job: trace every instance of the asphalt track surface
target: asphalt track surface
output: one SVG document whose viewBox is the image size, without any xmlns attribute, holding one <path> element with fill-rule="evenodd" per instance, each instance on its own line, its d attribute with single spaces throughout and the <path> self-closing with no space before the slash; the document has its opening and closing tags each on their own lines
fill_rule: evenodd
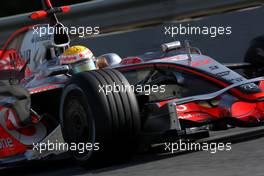
<svg viewBox="0 0 264 176">
<path fill-rule="evenodd" d="M 264 159 L 264 155 L 262 147 L 264 140 L 264 138 L 244 139 L 243 135 L 239 137 L 233 137 L 233 141 L 237 143 L 232 143 L 232 150 L 227 152 L 219 151 L 214 154 L 207 151 L 202 151 L 171 154 L 167 153 L 153 152 L 146 153 L 134 156 L 130 161 L 126 163 L 103 168 L 94 169 L 89 170 L 82 168 L 77 165 L 70 159 L 58 161 L 54 161 L 34 162 L 34 165 L 30 164 L 23 166 L 15 167 L 7 169 L 0 169 L 0 175 L 32 175 L 45 176 L 47 175 L 52 176 L 63 175 L 67 176 L 78 175 L 82 176 L 86 175 L 107 176 L 119 176 L 142 175 L 147 176 L 160 175 L 175 176 L 173 175 L 186 176 L 192 175 L 203 176 L 229 176 L 256 175 L 263 176 L 263 166 L 262 162 Z M 227 137 L 233 134 L 239 134 L 246 131 L 255 131 L 252 129 L 237 128 L 235 129 L 230 129 L 226 131 L 212 132 L 211 136 L 208 140 L 214 140 L 217 138 L 222 138 Z M 263 137 L 264 127 L 257 127 L 256 131 L 261 130 Z"/>
<path fill-rule="evenodd" d="M 264 159 L 264 154 L 263 150 L 264 138 L 259 137 L 245 140 L 240 140 L 236 143 L 232 145 L 232 150 L 228 152 L 218 152 L 215 154 L 203 151 L 173 155 L 162 155 L 159 153 L 146 153 L 135 156 L 132 160 L 127 163 L 94 170 L 86 170 L 74 164 L 72 160 L 65 160 L 42 162 L 35 162 L 34 165 L 27 165 L 22 167 L 8 168 L 0 168 L 0 176 L 9 175 L 37 175 L 41 176 L 52 175 L 74 175 L 123 176 L 142 175 L 147 176 L 160 175 L 175 176 L 173 175 L 186 176 L 194 175 L 197 176 L 230 176 L 244 176 L 242 175 L 260 176 L 264 176 L 264 169 L 263 165 Z M 198 20 L 185 22 L 192 25 L 215 26 L 223 25 L 224 26 L 232 26 L 232 35 L 213 38 L 206 36 L 177 36 L 177 38 L 171 38 L 164 35 L 164 25 L 149 27 L 133 31 L 120 33 L 82 40 L 76 42 L 89 46 L 98 55 L 109 52 L 113 52 L 118 53 L 122 56 L 134 55 L 159 49 L 161 43 L 172 41 L 177 39 L 182 40 L 187 38 L 192 41 L 194 45 L 202 49 L 204 53 L 222 62 L 229 62 L 242 61 L 246 50 L 250 42 L 253 38 L 264 34 L 264 25 L 263 21 L 264 13 L 264 8 L 257 8 L 248 10 L 215 15 Z M 228 136 L 234 133 L 241 133 L 247 129 L 228 129 L 230 130 L 212 133 L 212 137 L 216 138 L 223 135 Z"/>
</svg>

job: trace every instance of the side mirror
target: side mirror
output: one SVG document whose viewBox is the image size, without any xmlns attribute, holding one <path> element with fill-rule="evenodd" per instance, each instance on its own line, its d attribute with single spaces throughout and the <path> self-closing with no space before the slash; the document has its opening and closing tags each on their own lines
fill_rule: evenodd
<svg viewBox="0 0 264 176">
<path fill-rule="evenodd" d="M 180 49 L 182 46 L 180 41 L 174 41 L 174 42 L 162 44 L 161 47 L 162 51 L 164 52 L 168 52 L 172 50 Z"/>
<path fill-rule="evenodd" d="M 68 65 L 63 65 L 61 66 L 56 66 L 49 68 L 48 67 L 48 72 L 49 72 L 48 76 L 60 75 L 61 74 L 67 74 L 68 73 L 70 69 Z"/>
</svg>

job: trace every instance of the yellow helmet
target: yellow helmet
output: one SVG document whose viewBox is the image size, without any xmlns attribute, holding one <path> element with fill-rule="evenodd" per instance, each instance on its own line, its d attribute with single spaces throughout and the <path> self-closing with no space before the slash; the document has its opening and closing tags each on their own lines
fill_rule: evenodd
<svg viewBox="0 0 264 176">
<path fill-rule="evenodd" d="M 94 62 L 94 58 L 95 58 L 93 54 L 89 49 L 85 47 L 80 45 L 75 45 L 77 46 L 72 46 L 65 50 L 63 54 L 60 56 L 59 57 L 61 66 L 62 65 L 69 65 L 72 67 L 73 73 L 77 73 L 96 69 L 96 67 Z"/>
</svg>

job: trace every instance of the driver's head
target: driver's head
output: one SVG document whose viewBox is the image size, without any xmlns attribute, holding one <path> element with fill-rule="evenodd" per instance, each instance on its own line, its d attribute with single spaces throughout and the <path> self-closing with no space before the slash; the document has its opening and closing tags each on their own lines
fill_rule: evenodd
<svg viewBox="0 0 264 176">
<path fill-rule="evenodd" d="M 83 46 L 78 45 L 76 46 L 72 46 L 65 50 L 63 54 L 60 57 L 59 55 L 60 63 L 60 64 L 65 65 L 69 65 L 72 67 L 73 73 L 77 73 L 96 69 L 96 67 L 94 61 L 94 56 L 92 52 L 87 48 Z"/>
</svg>

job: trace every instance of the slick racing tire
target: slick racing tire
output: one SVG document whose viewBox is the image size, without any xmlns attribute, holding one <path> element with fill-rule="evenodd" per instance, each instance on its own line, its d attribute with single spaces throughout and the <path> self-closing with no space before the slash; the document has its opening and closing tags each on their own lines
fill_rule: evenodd
<svg viewBox="0 0 264 176">
<path fill-rule="evenodd" d="M 139 110 L 136 97 L 133 91 L 112 91 L 106 92 L 106 86 L 128 87 L 131 88 L 125 77 L 118 71 L 110 69 L 104 69 L 100 70 L 84 72 L 72 76 L 66 85 L 62 93 L 60 109 L 60 117 L 63 136 L 66 143 L 70 146 L 77 145 L 79 144 L 79 149 L 70 150 L 74 158 L 82 164 L 95 166 L 105 164 L 109 164 L 129 158 L 136 149 L 138 135 L 140 131 L 141 123 L 139 114 Z M 86 149 L 82 150 L 84 144 Z"/>
<path fill-rule="evenodd" d="M 251 42 L 250 46 L 247 51 L 244 58 L 244 61 L 249 63 L 253 65 L 253 67 L 244 70 L 245 75 L 250 78 L 261 76 L 263 76 L 264 74 L 264 36 L 261 36 L 256 38 Z"/>
</svg>

